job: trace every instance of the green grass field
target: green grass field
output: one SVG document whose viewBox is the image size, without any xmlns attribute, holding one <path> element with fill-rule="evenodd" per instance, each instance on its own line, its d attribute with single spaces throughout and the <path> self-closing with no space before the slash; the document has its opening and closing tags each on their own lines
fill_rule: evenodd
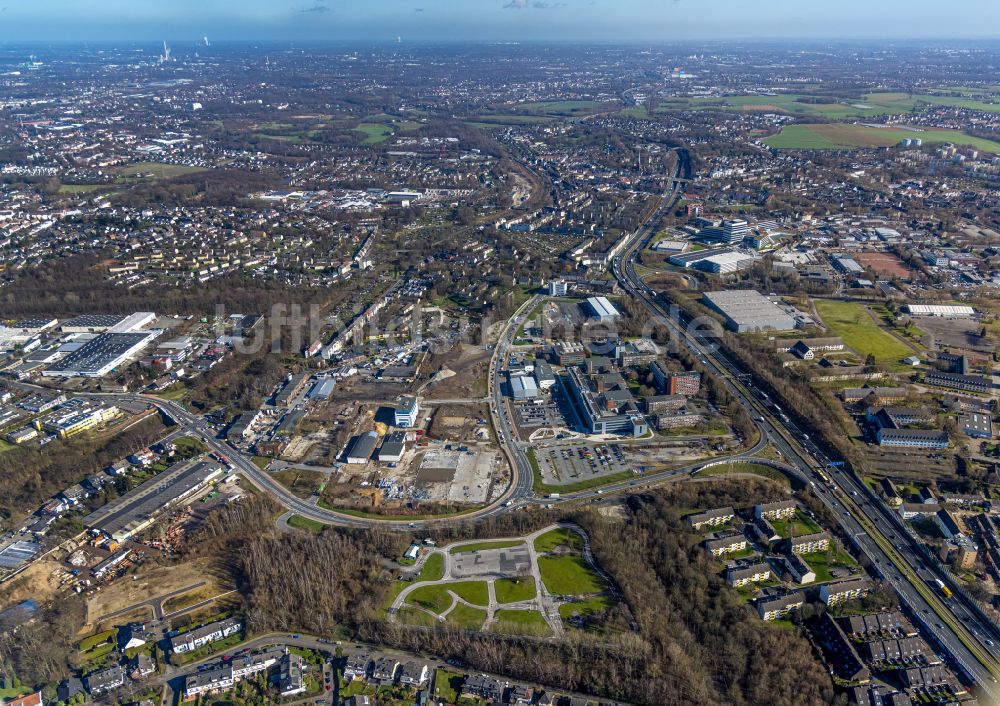
<svg viewBox="0 0 1000 706">
<path fill-rule="evenodd" d="M 88 193 L 108 187 L 110 184 L 61 184 L 58 190 L 59 193 L 68 194 L 75 194 Z"/>
<path fill-rule="evenodd" d="M 447 610 L 453 601 L 449 591 L 462 598 L 471 604 L 483 606 L 488 605 L 488 591 L 486 583 L 482 581 L 466 581 L 419 587 L 409 594 L 407 601 L 415 603 L 439 614 Z"/>
<path fill-rule="evenodd" d="M 428 557 L 415 580 L 416 582 L 440 580 L 443 576 L 444 572 L 444 557 L 436 552 Z"/>
<path fill-rule="evenodd" d="M 451 626 L 462 629 L 475 630 L 481 629 L 487 617 L 486 610 L 475 608 L 458 603 L 448 615 L 446 619 L 446 623 Z"/>
<path fill-rule="evenodd" d="M 402 607 L 396 615 L 398 620 L 407 624 L 425 627 L 437 626 L 439 621 L 424 611 L 418 610 L 412 608 Z"/>
<path fill-rule="evenodd" d="M 566 555 L 562 556 L 542 556 L 538 558 L 539 568 L 543 582 L 550 593 L 566 595 L 583 595 L 602 592 L 605 588 L 602 580 L 581 556 Z"/>
<path fill-rule="evenodd" d="M 182 165 L 151 162 L 141 162 L 124 168 L 119 171 L 119 181 L 136 176 L 140 174 L 151 175 L 145 178 L 164 179 L 206 171 L 208 168 Z"/>
<path fill-rule="evenodd" d="M 897 145 L 903 138 L 919 138 L 926 144 L 932 144 L 948 142 L 963 146 L 967 145 L 983 151 L 1000 154 L 1000 142 L 966 135 L 960 131 L 943 129 L 911 130 L 900 128 L 885 128 L 836 123 L 832 124 L 794 124 L 783 127 L 779 133 L 764 140 L 769 146 L 782 149 L 849 149 L 871 147 L 887 147 Z"/>
<path fill-rule="evenodd" d="M 608 595 L 601 594 L 582 601 L 575 601 L 563 604 L 559 606 L 559 610 L 560 616 L 564 619 L 568 619 L 576 615 L 583 617 L 588 617 L 606 611 L 616 604 Z"/>
<path fill-rule="evenodd" d="M 391 126 L 383 124 L 371 123 L 360 123 L 354 130 L 362 133 L 366 136 L 362 143 L 366 145 L 374 145 L 383 143 L 393 134 L 393 130 Z"/>
<path fill-rule="evenodd" d="M 326 526 L 317 521 L 297 515 L 293 515 L 288 520 L 288 525 L 292 527 L 317 534 L 321 533 Z"/>
<path fill-rule="evenodd" d="M 534 599 L 537 593 L 534 578 L 529 576 L 515 579 L 507 578 L 499 579 L 494 582 L 494 588 L 496 599 L 498 603 L 512 603 Z"/>
<path fill-rule="evenodd" d="M 501 540 L 499 541 L 486 541 L 454 547 L 449 549 L 449 553 L 452 555 L 492 549 L 502 549 L 520 546 L 524 544 L 524 540 Z"/>
<path fill-rule="evenodd" d="M 564 546 L 577 551 L 582 550 L 583 546 L 583 539 L 579 533 L 571 529 L 565 528 L 558 528 L 550 531 L 537 537 L 534 542 L 534 547 L 537 552 L 542 553 L 547 553 L 560 546 Z"/>
<path fill-rule="evenodd" d="M 495 614 L 495 622 L 492 627 L 493 631 L 508 634 L 543 636 L 551 635 L 551 630 L 540 612 L 532 610 L 498 610 Z"/>
<path fill-rule="evenodd" d="M 827 552 L 819 552 L 803 554 L 802 558 L 816 574 L 816 583 L 828 582 L 834 579 L 831 569 L 848 569 L 858 565 L 851 556 L 842 550 L 832 549 Z"/>
<path fill-rule="evenodd" d="M 769 520 L 777 533 L 783 538 L 789 538 L 794 531 L 795 536 L 803 536 L 820 532 L 821 528 L 810 518 L 800 510 L 796 510 L 796 514 L 793 518 L 786 520 Z"/>
<path fill-rule="evenodd" d="M 902 359 L 912 354 L 912 350 L 880 327 L 860 303 L 816 299 L 814 303 L 818 312 L 826 325 L 831 329 L 834 334 L 843 338 L 846 345 L 865 357 L 869 354 L 874 355 L 877 363 L 890 364 L 899 364 Z"/>
</svg>

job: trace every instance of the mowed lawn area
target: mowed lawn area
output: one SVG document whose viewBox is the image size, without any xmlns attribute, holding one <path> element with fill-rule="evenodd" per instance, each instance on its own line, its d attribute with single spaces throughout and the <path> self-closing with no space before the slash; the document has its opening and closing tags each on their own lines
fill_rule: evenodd
<svg viewBox="0 0 1000 706">
<path fill-rule="evenodd" d="M 550 552 L 558 547 L 563 546 L 577 551 L 582 550 L 583 544 L 583 540 L 580 534 L 573 530 L 565 528 L 558 528 L 550 531 L 536 538 L 534 542 L 534 548 L 539 553 L 545 553 Z"/>
<path fill-rule="evenodd" d="M 869 354 L 874 355 L 877 363 L 890 364 L 899 364 L 902 359 L 913 354 L 912 350 L 878 325 L 860 303 L 816 299 L 814 303 L 820 316 L 833 333 L 842 338 L 846 345 L 865 357 Z"/>
<path fill-rule="evenodd" d="M 605 590 L 604 582 L 582 556 L 574 555 L 547 556 L 538 557 L 539 568 L 542 580 L 549 593 L 560 595 L 582 595 L 599 593 Z"/>
<path fill-rule="evenodd" d="M 485 541 L 462 545 L 449 548 L 449 554 L 454 555 L 463 553 L 467 553 L 485 550 L 511 548 L 520 546 L 524 544 L 524 539 L 516 539 L 513 540 Z"/>
<path fill-rule="evenodd" d="M 776 519 L 770 521 L 776 532 L 783 538 L 789 538 L 793 535 L 798 537 L 821 532 L 821 527 L 801 511 L 797 509 L 794 517 L 780 520 Z"/>
<path fill-rule="evenodd" d="M 449 591 L 462 598 L 469 603 L 476 605 L 484 606 L 488 605 L 488 591 L 486 583 L 482 581 L 467 581 L 425 586 L 417 588 L 407 596 L 407 601 L 417 604 L 439 614 L 447 610 L 453 601 Z"/>
<path fill-rule="evenodd" d="M 494 615 L 493 631 L 508 634 L 517 634 L 541 636 L 551 635 L 551 630 L 541 613 L 535 610 L 498 610 Z"/>
<path fill-rule="evenodd" d="M 867 147 L 886 147 L 896 145 L 904 138 L 919 138 L 925 143 L 951 142 L 959 145 L 968 145 L 983 151 L 1000 154 L 1000 142 L 966 135 L 960 131 L 943 129 L 911 130 L 899 128 L 885 128 L 851 124 L 794 124 L 783 127 L 779 133 L 764 140 L 769 146 L 782 149 L 849 149 Z"/>
<path fill-rule="evenodd" d="M 462 604 L 458 604 L 447 614 L 446 623 L 450 625 L 461 629 L 476 630 L 481 629 L 487 617 L 487 610 L 475 608 Z"/>
<path fill-rule="evenodd" d="M 537 592 L 533 576 L 526 577 L 497 579 L 494 583 L 494 588 L 496 599 L 498 603 L 513 603 L 531 600 L 535 598 Z"/>
</svg>

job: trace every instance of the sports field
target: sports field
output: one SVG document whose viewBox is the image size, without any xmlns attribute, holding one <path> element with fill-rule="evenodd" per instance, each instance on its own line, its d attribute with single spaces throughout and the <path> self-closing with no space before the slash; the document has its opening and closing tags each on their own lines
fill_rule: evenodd
<svg viewBox="0 0 1000 706">
<path fill-rule="evenodd" d="M 860 303 L 816 299 L 814 303 L 823 321 L 834 333 L 842 338 L 846 345 L 865 357 L 869 354 L 874 355 L 877 363 L 894 365 L 914 352 L 879 326 Z"/>
<path fill-rule="evenodd" d="M 1000 154 L 1000 142 L 970 136 L 956 130 L 939 129 L 911 130 L 900 128 L 885 128 L 851 124 L 796 124 L 783 127 L 778 134 L 764 140 L 769 146 L 784 149 L 850 149 L 864 147 L 886 147 L 895 145 L 905 138 L 919 138 L 925 143 L 940 143 L 949 142 L 959 145 L 968 145 L 983 151 Z"/>
</svg>

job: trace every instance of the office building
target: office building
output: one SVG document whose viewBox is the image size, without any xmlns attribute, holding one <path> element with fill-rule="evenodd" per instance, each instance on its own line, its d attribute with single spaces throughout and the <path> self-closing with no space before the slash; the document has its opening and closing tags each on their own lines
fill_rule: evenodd
<svg viewBox="0 0 1000 706">
<path fill-rule="evenodd" d="M 548 288 L 550 296 L 559 297 L 566 297 L 568 290 L 568 283 L 564 280 L 556 279 L 558 280 L 550 280 Z"/>
<path fill-rule="evenodd" d="M 720 241 L 730 245 L 740 245 L 746 237 L 750 235 L 750 229 L 749 224 L 746 220 L 738 219 L 733 220 L 724 220 L 722 224 L 722 231 Z"/>
<path fill-rule="evenodd" d="M 625 381 L 615 372 L 611 378 L 603 376 L 593 376 L 589 380 L 579 368 L 570 368 L 568 384 L 569 396 L 587 432 L 594 434 L 621 434 L 635 436 L 646 434 L 649 430 L 644 418 L 639 412 Z"/>
<path fill-rule="evenodd" d="M 418 425 L 419 419 L 419 404 L 416 396 L 401 396 L 397 402 L 394 412 L 394 420 L 395 426 L 403 428 L 411 428 Z"/>
</svg>

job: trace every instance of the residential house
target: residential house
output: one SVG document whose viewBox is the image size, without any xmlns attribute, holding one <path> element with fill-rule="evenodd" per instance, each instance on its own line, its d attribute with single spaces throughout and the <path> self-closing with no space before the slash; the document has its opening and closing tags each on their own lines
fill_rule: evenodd
<svg viewBox="0 0 1000 706">
<path fill-rule="evenodd" d="M 503 694 L 503 687 L 498 680 L 483 674 L 475 674 L 467 677 L 463 683 L 460 694 L 460 698 L 481 699 L 488 703 L 499 702 Z"/>
<path fill-rule="evenodd" d="M 769 580 L 772 574 L 770 565 L 765 562 L 757 562 L 749 565 L 729 567 L 726 572 L 726 579 L 729 584 L 734 587 L 740 587 L 752 583 Z"/>
<path fill-rule="evenodd" d="M 98 696 L 118 688 L 124 685 L 126 677 L 125 670 L 120 666 L 116 665 L 109 668 L 97 671 L 87 676 L 85 680 L 87 689 L 93 696 Z"/>
<path fill-rule="evenodd" d="M 768 621 L 782 618 L 803 605 L 805 601 L 805 594 L 800 591 L 796 591 L 780 596 L 769 596 L 760 598 L 756 602 L 756 608 L 761 619 Z"/>
<path fill-rule="evenodd" d="M 378 657 L 374 662 L 372 666 L 370 680 L 375 682 L 384 683 L 391 683 L 395 681 L 397 671 L 400 665 L 399 661 L 394 658 L 388 657 Z"/>
<path fill-rule="evenodd" d="M 851 600 L 866 595 L 872 591 L 873 587 L 870 581 L 862 578 L 824 584 L 820 588 L 820 599 L 830 607 L 847 600 Z"/>
<path fill-rule="evenodd" d="M 686 519 L 691 528 L 696 529 L 707 526 L 720 526 L 726 524 L 735 518 L 735 510 L 731 507 L 722 507 L 704 511 L 687 516 Z"/>
<path fill-rule="evenodd" d="M 704 548 L 714 556 L 718 557 L 730 553 L 741 551 L 747 548 L 748 544 L 746 537 L 740 533 L 734 533 L 723 537 L 713 538 L 708 538 L 703 541 Z"/>
<path fill-rule="evenodd" d="M 356 654 L 348 655 L 344 671 L 344 680 L 348 681 L 367 678 L 372 665 L 372 657 L 366 653 L 364 654 Z"/>
<path fill-rule="evenodd" d="M 398 677 L 399 683 L 419 688 L 427 683 L 429 674 L 427 665 L 414 661 L 408 661 L 400 666 Z"/>
<path fill-rule="evenodd" d="M 797 554 L 791 554 L 783 558 L 783 565 L 796 583 L 801 584 L 805 584 L 810 583 L 816 580 L 816 574 L 806 562 Z"/>
<path fill-rule="evenodd" d="M 754 517 L 769 520 L 781 520 L 790 518 L 794 516 L 796 511 L 796 504 L 794 500 L 787 500 L 761 504 L 756 505 L 754 509 Z"/>
<path fill-rule="evenodd" d="M 211 623 L 174 636 L 170 638 L 171 649 L 174 653 L 181 654 L 193 651 L 205 645 L 225 638 L 238 633 L 243 627 L 241 619 L 236 618 L 229 618 Z"/>
<path fill-rule="evenodd" d="M 787 550 L 793 554 L 803 554 L 821 551 L 825 551 L 830 548 L 830 536 L 826 531 L 822 532 L 790 538 L 786 543 Z"/>
</svg>

